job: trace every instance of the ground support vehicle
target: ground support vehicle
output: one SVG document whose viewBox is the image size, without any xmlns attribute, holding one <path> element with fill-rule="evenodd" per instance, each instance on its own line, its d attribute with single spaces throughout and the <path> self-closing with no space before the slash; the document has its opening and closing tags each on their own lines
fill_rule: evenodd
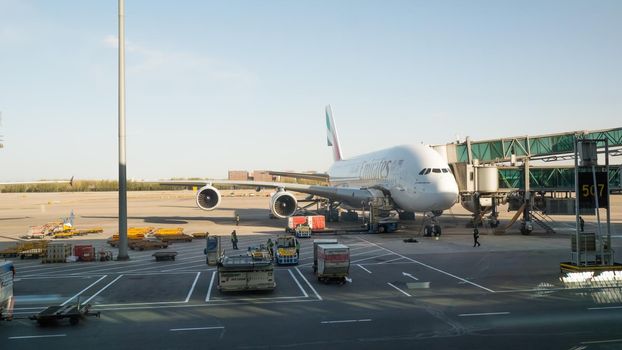
<svg viewBox="0 0 622 350">
<path fill-rule="evenodd" d="M 249 255 L 227 256 L 223 256 L 218 263 L 218 288 L 221 292 L 240 291 L 273 290 L 276 286 L 274 275 L 274 267 L 272 261 L 261 253 L 261 256 Z"/>
<path fill-rule="evenodd" d="M 338 243 L 337 239 L 315 239 L 313 242 L 313 251 L 314 255 L 313 268 L 313 272 L 315 273 L 317 272 L 318 262 L 318 245 L 323 244 L 338 244 Z"/>
<path fill-rule="evenodd" d="M 163 249 L 168 247 L 169 243 L 158 239 L 146 239 L 142 240 L 134 240 L 128 243 L 129 248 L 133 250 L 137 250 L 141 251 L 151 249 Z"/>
<path fill-rule="evenodd" d="M 219 255 L 219 237 L 211 237 L 207 236 L 206 243 L 205 253 L 206 255 L 206 262 L 208 265 L 212 265 L 212 266 L 217 264 Z"/>
<path fill-rule="evenodd" d="M 5 261 L 0 263 L 0 320 L 8 320 L 12 319 L 12 314 L 14 302 L 13 293 L 13 277 L 14 269 L 12 261 Z"/>
<path fill-rule="evenodd" d="M 19 258 L 23 259 L 27 257 L 37 258 L 42 255 L 45 251 L 49 241 L 45 240 L 37 241 L 24 241 L 18 240 L 18 242 L 13 246 L 7 248 L 0 251 L 0 258 L 21 257 Z"/>
<path fill-rule="evenodd" d="M 318 281 L 325 283 L 332 281 L 336 281 L 344 285 L 349 274 L 350 259 L 349 248 L 348 246 L 341 244 L 319 244 L 317 247 L 317 256 L 318 262 L 316 274 Z"/>
<path fill-rule="evenodd" d="M 178 253 L 173 251 L 169 251 L 165 252 L 163 251 L 159 251 L 161 252 L 156 252 L 152 254 L 156 261 L 175 260 L 175 258 Z"/>
<path fill-rule="evenodd" d="M 307 225 L 298 225 L 295 230 L 295 236 L 298 238 L 310 238 L 312 233 L 311 228 Z"/>
<path fill-rule="evenodd" d="M 307 217 L 305 216 L 290 216 L 289 218 L 288 216 L 288 221 L 286 229 L 286 232 L 291 233 L 295 232 L 296 228 L 300 225 L 305 225 L 307 221 Z"/>
<path fill-rule="evenodd" d="M 100 317 L 100 312 L 90 312 L 91 304 L 82 305 L 76 304 L 49 306 L 44 310 L 35 315 L 30 316 L 29 319 L 36 320 L 39 325 L 43 326 L 55 323 L 56 321 L 68 318 L 71 325 L 75 325 L 86 316 L 93 316 Z"/>
<path fill-rule="evenodd" d="M 278 265 L 291 265 L 298 264 L 299 259 L 296 250 L 296 245 L 297 241 L 295 237 L 289 236 L 279 236 L 276 241 L 275 252 L 275 259 Z"/>
</svg>

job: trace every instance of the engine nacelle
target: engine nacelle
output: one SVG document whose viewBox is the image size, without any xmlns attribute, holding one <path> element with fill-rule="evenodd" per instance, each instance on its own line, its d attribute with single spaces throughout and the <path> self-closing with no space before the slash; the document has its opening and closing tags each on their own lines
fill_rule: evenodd
<svg viewBox="0 0 622 350">
<path fill-rule="evenodd" d="M 211 185 L 206 185 L 199 190 L 197 194 L 196 201 L 197 206 L 201 209 L 207 211 L 212 210 L 219 206 L 221 198 L 219 191 Z"/>
<path fill-rule="evenodd" d="M 297 200 L 291 193 L 284 191 L 279 191 L 272 195 L 270 202 L 270 208 L 272 215 L 278 218 L 285 218 L 293 215 L 297 208 Z"/>
</svg>

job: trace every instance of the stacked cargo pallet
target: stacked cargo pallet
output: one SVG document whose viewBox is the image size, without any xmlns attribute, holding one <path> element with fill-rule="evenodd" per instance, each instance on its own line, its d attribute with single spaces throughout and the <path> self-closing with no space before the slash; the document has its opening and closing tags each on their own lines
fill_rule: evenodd
<svg viewBox="0 0 622 350">
<path fill-rule="evenodd" d="M 161 228 L 156 230 L 154 234 L 155 237 L 165 242 L 191 242 L 193 238 L 192 236 L 183 233 L 183 228 L 178 227 L 176 228 Z"/>
<path fill-rule="evenodd" d="M 68 257 L 72 255 L 72 245 L 65 243 L 51 243 L 48 244 L 44 255 L 42 259 L 42 263 L 66 262 Z"/>
<path fill-rule="evenodd" d="M 140 241 L 144 239 L 154 231 L 154 227 L 129 227 L 127 233 L 128 243 L 135 241 Z M 106 242 L 113 247 L 118 246 L 119 240 L 119 234 L 115 234 Z"/>
<path fill-rule="evenodd" d="M 23 258 L 28 257 L 32 257 L 36 258 L 43 254 L 48 244 L 48 241 L 29 241 L 25 242 L 21 242 L 17 243 L 13 246 L 0 251 L 0 258 L 18 257 Z"/>
</svg>

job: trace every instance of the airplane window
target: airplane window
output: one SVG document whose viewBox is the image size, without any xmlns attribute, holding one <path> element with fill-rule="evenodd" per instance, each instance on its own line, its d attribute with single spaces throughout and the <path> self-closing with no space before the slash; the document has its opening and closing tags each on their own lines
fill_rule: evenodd
<svg viewBox="0 0 622 350">
<path fill-rule="evenodd" d="M 419 172 L 419 175 L 423 175 L 426 170 L 425 168 L 423 169 Z"/>
<path fill-rule="evenodd" d="M 441 173 L 441 169 L 435 168 L 431 170 L 435 173 Z"/>
<path fill-rule="evenodd" d="M 442 169 L 441 169 L 443 173 L 448 173 L 448 169 L 444 168 Z"/>
<path fill-rule="evenodd" d="M 426 168 L 426 171 L 424 175 L 426 175 L 430 173 L 431 169 L 432 168 Z"/>
</svg>

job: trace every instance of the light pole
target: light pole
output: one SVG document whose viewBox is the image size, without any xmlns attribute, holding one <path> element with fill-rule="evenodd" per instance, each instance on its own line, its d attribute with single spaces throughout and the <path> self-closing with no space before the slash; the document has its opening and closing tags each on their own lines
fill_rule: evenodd
<svg viewBox="0 0 622 350">
<path fill-rule="evenodd" d="M 118 216 L 119 222 L 119 251 L 117 260 L 129 260 L 128 250 L 127 227 L 127 194 L 126 171 L 126 150 L 125 111 L 125 58 L 124 25 L 124 0 L 119 0 L 118 5 L 119 18 L 118 39 L 119 65 L 118 74 L 118 112 L 119 154 L 119 212 Z"/>
</svg>

